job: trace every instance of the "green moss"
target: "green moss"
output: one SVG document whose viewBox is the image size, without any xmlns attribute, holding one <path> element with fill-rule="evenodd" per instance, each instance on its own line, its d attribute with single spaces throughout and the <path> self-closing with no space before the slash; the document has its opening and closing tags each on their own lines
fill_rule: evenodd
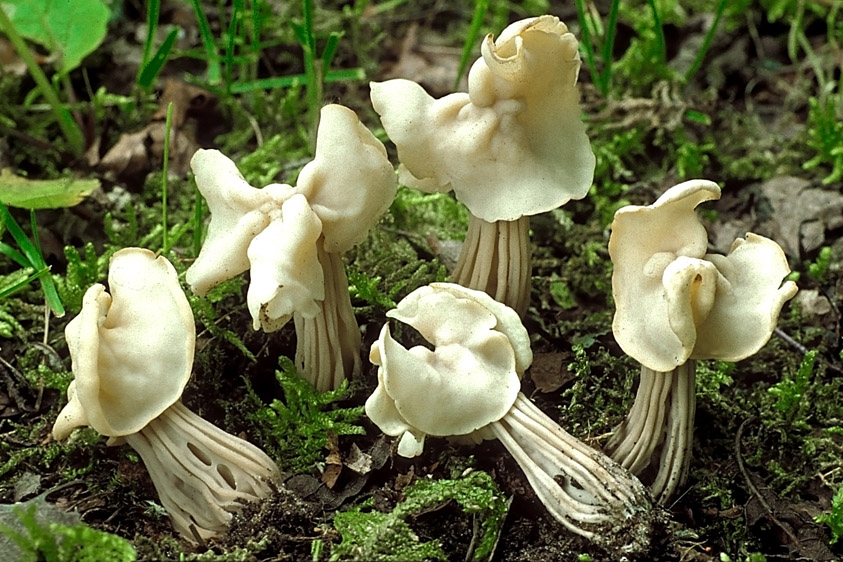
<svg viewBox="0 0 843 562">
<path fill-rule="evenodd" d="M 819 523 L 826 524 L 829 528 L 831 535 L 830 544 L 836 544 L 843 534 L 843 484 L 838 489 L 831 501 L 831 509 L 826 513 L 821 514 L 815 517 L 815 521 Z"/>
<path fill-rule="evenodd" d="M 437 480 L 419 479 L 404 490 L 404 497 L 391 512 L 385 513 L 373 509 L 370 501 L 343 512 L 335 513 L 334 524 L 343 541 L 332 549 L 330 560 L 408 561 L 413 560 L 446 560 L 446 555 L 441 545 L 433 541 L 422 542 L 409 525 L 408 520 L 425 512 L 433 507 L 451 501 L 455 502 L 464 513 L 480 518 L 480 534 L 475 551 L 466 553 L 466 559 L 480 560 L 490 556 L 497 542 L 499 532 L 508 508 L 507 503 L 498 487 L 487 473 L 480 471 L 472 471 L 458 478 Z"/>
<path fill-rule="evenodd" d="M 829 95 L 819 98 L 812 97 L 809 101 L 808 132 L 808 145 L 815 153 L 814 157 L 802 165 L 807 170 L 822 166 L 827 171 L 830 167 L 830 172 L 822 180 L 822 184 L 831 184 L 843 178 L 843 121 L 840 116 L 843 112 L 843 92 L 836 95 Z"/>
<path fill-rule="evenodd" d="M 252 389 L 248 389 L 250 401 L 257 409 L 246 417 L 257 426 L 263 447 L 278 463 L 282 470 L 301 472 L 309 470 L 324 456 L 323 448 L 328 444 L 329 433 L 339 436 L 346 435 L 357 435 L 365 433 L 364 429 L 355 423 L 363 414 L 363 406 L 348 408 L 332 407 L 334 403 L 345 397 L 348 391 L 347 380 L 336 390 L 322 393 L 315 391 L 310 383 L 299 376 L 292 362 L 285 356 L 279 359 L 280 369 L 276 371 L 276 377 L 284 394 L 284 400 L 273 400 L 269 406 L 264 405 Z"/>
<path fill-rule="evenodd" d="M 419 233 L 425 235 L 434 234 L 441 240 L 463 240 L 468 224 L 468 210 L 449 193 L 435 193 L 429 194 L 405 187 L 400 185 L 396 197 L 390 209 L 396 228 Z"/>
</svg>

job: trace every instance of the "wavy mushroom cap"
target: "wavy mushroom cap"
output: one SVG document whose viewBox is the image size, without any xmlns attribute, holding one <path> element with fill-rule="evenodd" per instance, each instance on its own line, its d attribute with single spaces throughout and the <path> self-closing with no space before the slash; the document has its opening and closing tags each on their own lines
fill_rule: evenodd
<svg viewBox="0 0 843 562">
<path fill-rule="evenodd" d="M 773 241 L 752 233 L 735 241 L 727 256 L 707 254 L 707 234 L 695 211 L 697 204 L 720 197 L 720 189 L 715 183 L 705 180 L 692 180 L 672 187 L 650 206 L 625 206 L 615 214 L 608 250 L 614 266 L 612 282 L 616 311 L 613 322 L 613 334 L 624 352 L 654 371 L 668 372 L 692 358 L 737 361 L 756 353 L 770 339 L 783 304 L 795 295 L 797 288 L 793 282 L 782 282 L 790 271 L 783 250 Z"/>
<path fill-rule="evenodd" d="M 84 295 L 82 312 L 67 325 L 65 332 L 75 378 L 68 390 L 69 402 L 59 415 L 53 429 L 54 439 L 64 439 L 75 427 L 90 426 L 103 435 L 114 437 L 136 433 L 179 399 L 191 373 L 194 353 L 195 327 L 192 312 L 179 283 L 177 273 L 168 261 L 148 250 L 137 248 L 127 248 L 114 253 L 111 259 L 108 280 L 110 295 L 100 283 L 93 286 Z"/>
<path fill-rule="evenodd" d="M 505 29 L 495 42 L 490 34 L 481 45 L 482 54 L 469 71 L 469 93 L 454 93 L 435 101 L 416 83 L 401 79 L 371 84 L 371 100 L 390 138 L 397 145 L 402 183 L 426 191 L 453 191 L 475 216 L 488 222 L 510 220 L 551 210 L 571 200 L 584 197 L 592 183 L 595 159 L 580 116 L 579 95 L 576 84 L 581 62 L 576 39 L 555 16 L 541 16 L 516 22 Z"/>
<path fill-rule="evenodd" d="M 285 184 L 273 184 L 261 189 L 251 186 L 242 176 L 233 161 L 217 150 L 200 149 L 193 156 L 190 163 L 195 176 L 197 187 L 207 203 L 211 217 L 206 238 L 197 258 L 187 271 L 185 279 L 195 294 L 203 296 L 216 285 L 249 269 L 247 250 L 253 239 L 266 228 L 283 203 L 293 194 L 293 188 Z"/>
<path fill-rule="evenodd" d="M 370 353 L 370 360 L 378 366 L 378 386 L 365 405 L 367 416 L 388 435 L 402 436 L 398 452 L 405 456 L 415 456 L 421 452 L 425 435 L 444 436 L 467 435 L 503 417 L 513 405 L 520 389 L 520 378 L 533 360 L 528 335 L 515 312 L 482 292 L 447 283 L 435 283 L 411 292 L 387 315 L 413 327 L 436 348 L 432 351 L 422 346 L 406 349 L 392 338 L 388 324 L 384 326 Z"/>
<path fill-rule="evenodd" d="M 322 233 L 322 224 L 302 194 L 295 194 L 282 204 L 279 216 L 254 238 L 248 249 L 248 257 L 251 264 L 251 280 L 247 294 L 247 301 L 255 330 L 262 328 L 268 332 L 278 330 L 297 312 L 307 318 L 313 318 L 321 311 L 318 302 L 325 299 L 324 273 L 318 258 L 318 240 Z"/>
<path fill-rule="evenodd" d="M 303 194 L 322 223 L 325 249 L 329 252 L 338 253 L 344 252 L 362 240 L 391 204 L 395 197 L 397 185 L 394 169 L 388 158 L 385 147 L 360 121 L 353 111 L 341 105 L 332 104 L 322 107 L 316 142 L 315 158 L 302 169 L 297 182 L 296 191 Z"/>
<path fill-rule="evenodd" d="M 296 311 L 310 319 L 318 313 L 318 301 L 324 300 L 324 277 L 317 256 L 317 240 L 329 252 L 343 252 L 360 241 L 393 201 L 397 187 L 395 174 L 384 147 L 347 107 L 336 105 L 322 107 L 315 158 L 303 168 L 295 188 L 285 184 L 272 184 L 260 189 L 248 184 L 232 161 L 215 150 L 199 150 L 191 161 L 200 191 L 207 201 L 211 216 L 208 234 L 198 257 L 187 271 L 186 280 L 196 294 L 202 296 L 216 284 L 251 269 L 251 281 L 248 298 L 254 326 L 270 331 L 280 329 Z"/>
</svg>

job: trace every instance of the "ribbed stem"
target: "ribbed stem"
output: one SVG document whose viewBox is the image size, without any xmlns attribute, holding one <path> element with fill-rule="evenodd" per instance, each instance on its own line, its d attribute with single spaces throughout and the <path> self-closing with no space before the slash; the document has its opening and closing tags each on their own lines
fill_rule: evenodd
<svg viewBox="0 0 843 562">
<path fill-rule="evenodd" d="M 679 372 L 682 367 L 674 371 L 674 385 L 672 394 L 671 407 L 668 417 L 666 440 L 662 448 L 659 471 L 650 487 L 652 495 L 662 505 L 666 504 L 678 487 L 684 484 L 688 473 L 692 451 L 695 411 L 696 404 L 695 395 L 695 366 L 693 361 L 689 361 L 684 367 L 683 372 Z"/>
<path fill-rule="evenodd" d="M 648 495 L 641 483 L 616 463 L 602 453 L 589 447 L 565 431 L 532 403 L 523 393 L 519 394 L 511 410 L 500 420 L 491 424 L 489 428 L 513 456 L 524 472 L 537 495 L 553 517 L 573 532 L 605 546 L 620 536 L 631 543 L 620 548 L 638 550 L 647 538 L 652 521 L 649 516 L 638 517 L 652 510 Z M 635 528 L 622 530 L 630 525 Z"/>
<path fill-rule="evenodd" d="M 632 407 L 625 420 L 615 430 L 605 448 L 612 458 L 634 474 L 644 476 L 644 471 L 654 463 L 658 451 L 658 469 L 650 487 L 651 493 L 659 504 L 665 504 L 686 479 L 690 461 L 695 411 L 695 361 L 690 360 L 670 372 L 657 372 L 642 366 L 638 391 Z"/>
<path fill-rule="evenodd" d="M 238 511 L 247 503 L 267 497 L 280 480 L 280 473 L 274 462 L 262 451 L 253 445 L 224 431 L 192 412 L 178 401 L 138 432 L 125 436 L 125 440 L 141 457 L 149 473 L 162 505 L 167 511 L 176 530 L 189 540 L 195 540 L 197 535 L 204 539 L 225 531 L 233 514 Z"/>
<path fill-rule="evenodd" d="M 295 312 L 293 316 L 297 337 L 296 364 L 301 374 L 310 381 L 317 390 L 321 392 L 336 389 L 343 380 L 360 374 L 363 365 L 360 358 L 361 336 L 351 304 L 347 277 L 341 255 L 325 252 L 321 240 L 318 244 L 318 257 L 323 270 L 325 282 L 325 298 L 320 304 L 321 312 L 312 318 L 305 318 Z"/>
<path fill-rule="evenodd" d="M 526 313 L 529 304 L 531 281 L 531 248 L 529 235 L 530 221 L 528 215 L 512 221 L 486 222 L 470 214 L 467 234 L 457 263 L 451 277 L 453 282 L 472 289 L 484 291 L 496 300 L 509 306 L 522 316 Z"/>
</svg>

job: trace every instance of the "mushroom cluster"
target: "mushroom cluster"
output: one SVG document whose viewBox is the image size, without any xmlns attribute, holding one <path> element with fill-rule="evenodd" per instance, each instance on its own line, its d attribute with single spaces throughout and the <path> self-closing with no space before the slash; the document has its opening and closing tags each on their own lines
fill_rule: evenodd
<svg viewBox="0 0 843 562">
<path fill-rule="evenodd" d="M 247 299 L 255 330 L 276 331 L 293 318 L 297 335 L 296 364 L 319 391 L 333 390 L 344 380 L 361 372 L 361 338 L 351 305 L 342 254 L 362 239 L 395 198 L 396 179 L 385 149 L 350 109 L 334 104 L 322 108 L 314 159 L 302 169 L 296 186 L 272 184 L 260 189 L 249 186 L 232 161 L 216 150 L 199 150 L 191 161 L 198 188 L 207 201 L 211 216 L 207 237 L 197 259 L 187 272 L 186 280 L 196 294 L 203 296 L 214 286 L 249 269 L 251 276 Z"/>
<path fill-rule="evenodd" d="M 468 93 L 455 93 L 434 100 L 416 82 L 400 79 L 371 84 L 371 101 L 400 158 L 399 177 L 402 184 L 427 192 L 454 191 L 456 198 L 467 206 L 470 216 L 467 236 L 451 279 L 456 283 L 486 292 L 523 315 L 529 304 L 531 272 L 529 216 L 555 209 L 572 199 L 584 198 L 592 183 L 595 159 L 580 116 L 579 93 L 576 84 L 581 63 L 576 38 L 558 18 L 548 15 L 517 21 L 506 28 L 496 40 L 487 35 L 481 46 L 482 55 L 470 69 Z"/>
<path fill-rule="evenodd" d="M 109 438 L 108 445 L 128 443 L 141 457 L 175 529 L 187 539 L 199 541 L 225 531 L 232 516 L 246 504 L 268 496 L 281 479 L 275 463 L 257 447 L 216 427 L 184 406 L 180 397 L 192 371 L 195 340 L 194 318 L 173 266 L 164 258 L 144 249 L 129 248 L 113 253 L 108 276 L 108 293 L 103 285 L 95 284 L 85 292 L 82 312 L 67 325 L 65 333 L 75 378 L 68 387 L 68 402 L 53 425 L 52 434 L 57 441 L 67 438 L 75 427 L 89 426 Z"/>
<path fill-rule="evenodd" d="M 615 213 L 608 250 L 614 265 L 612 287 L 616 310 L 613 322 L 614 336 L 623 351 L 641 364 L 640 382 L 633 406 L 624 422 L 616 429 L 606 448 L 618 462 L 635 474 L 642 474 L 653 462 L 658 464 L 649 488 L 659 503 L 665 503 L 685 480 L 689 464 L 695 412 L 695 359 L 738 361 L 756 353 L 771 337 L 783 304 L 798 292 L 793 281 L 783 281 L 790 271 L 782 248 L 772 240 L 750 233 L 735 240 L 728 255 L 707 254 L 708 236 L 694 209 L 701 203 L 721 197 L 718 185 L 708 180 L 691 180 L 669 188 L 652 206 L 626 206 Z"/>
<path fill-rule="evenodd" d="M 386 315 L 416 329 L 435 349 L 417 346 L 408 350 L 392 338 L 388 323 L 382 328 L 378 341 L 373 344 L 369 358 L 378 368 L 378 386 L 365 404 L 366 415 L 388 435 L 400 436 L 398 453 L 409 458 L 422 453 L 426 436 L 459 437 L 477 442 L 486 439 L 499 439 L 521 467 L 536 494 L 554 518 L 575 533 L 607 549 L 628 554 L 643 552 L 648 546 L 656 516 L 644 486 L 610 458 L 573 437 L 541 411 L 520 390 L 520 379 L 532 361 L 529 336 L 516 312 L 483 292 L 448 283 L 436 283 L 416 289 Z"/>
</svg>

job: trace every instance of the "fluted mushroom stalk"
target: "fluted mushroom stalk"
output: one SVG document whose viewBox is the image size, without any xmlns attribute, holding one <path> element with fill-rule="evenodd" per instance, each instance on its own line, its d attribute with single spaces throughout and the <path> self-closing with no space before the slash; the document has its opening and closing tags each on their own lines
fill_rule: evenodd
<svg viewBox="0 0 843 562">
<path fill-rule="evenodd" d="M 348 283 L 341 254 L 362 240 L 395 198 L 396 178 L 385 149 L 350 109 L 334 104 L 322 108 L 314 159 L 303 168 L 295 187 L 285 184 L 272 184 L 260 189 L 250 186 L 230 159 L 215 150 L 199 150 L 191 160 L 198 188 L 208 202 L 211 218 L 207 238 L 195 263 L 187 270 L 186 279 L 195 293 L 202 296 L 215 285 L 247 270 L 251 271 L 247 300 L 254 328 L 269 332 L 281 329 L 292 317 L 297 333 L 296 363 L 300 373 L 320 391 L 335 389 L 343 380 L 359 374 L 361 337 L 348 294 Z"/>
<path fill-rule="evenodd" d="M 738 361 L 756 353 L 771 337 L 783 304 L 795 295 L 797 288 L 793 281 L 782 282 L 790 271 L 782 249 L 774 241 L 751 233 L 735 240 L 728 255 L 707 254 L 707 235 L 694 210 L 700 203 L 720 197 L 720 187 L 708 180 L 691 180 L 668 189 L 653 205 L 624 207 L 615 214 L 608 250 L 614 265 L 612 284 L 616 309 L 612 332 L 622 349 L 642 365 L 639 386 L 632 408 L 605 447 L 614 459 L 650 484 L 654 498 L 664 505 L 684 482 L 689 468 L 696 401 L 694 385 L 695 359 Z M 653 464 L 655 476 L 649 477 L 644 471 Z"/>
<path fill-rule="evenodd" d="M 179 399 L 191 373 L 195 343 L 195 327 L 192 312 L 171 263 L 145 249 L 129 248 L 113 253 L 109 271 L 109 292 L 98 283 L 86 292 L 81 313 L 68 324 L 65 332 L 75 377 L 68 389 L 68 401 L 51 430 L 55 440 L 65 439 L 75 427 L 88 426 L 109 437 L 109 446 L 126 442 L 139 453 L 175 529 L 189 540 L 201 540 L 225 531 L 234 513 L 248 503 L 268 496 L 281 479 L 275 463 L 257 447 L 214 426 L 185 407 Z"/>
<path fill-rule="evenodd" d="M 469 232 L 451 280 L 494 296 L 523 315 L 529 303 L 531 268 L 529 233 L 529 216 L 554 209 L 573 199 L 583 198 L 591 186 L 595 161 L 581 118 L 576 83 L 581 63 L 576 38 L 557 17 L 547 15 L 511 23 L 495 41 L 490 34 L 481 44 L 481 55 L 469 72 L 467 93 L 454 93 L 435 100 L 414 82 L 400 79 L 371 84 L 371 101 L 399 155 L 399 180 L 407 186 L 429 192 L 454 191 L 457 199 L 465 204 L 470 214 Z"/>
<path fill-rule="evenodd" d="M 515 459 L 548 512 L 566 528 L 613 552 L 640 553 L 647 549 L 656 518 L 646 490 L 640 482 L 614 461 L 567 433 L 520 393 L 520 379 L 532 360 L 529 337 L 516 313 L 483 292 L 448 283 L 435 283 L 412 292 L 386 315 L 415 328 L 435 349 L 418 346 L 407 350 L 392 338 L 388 324 L 383 327 L 369 357 L 378 367 L 378 386 L 365 405 L 367 415 L 388 435 L 399 437 L 398 453 L 409 458 L 422 453 L 426 436 L 457 437 L 471 441 L 498 438 Z"/>
</svg>

